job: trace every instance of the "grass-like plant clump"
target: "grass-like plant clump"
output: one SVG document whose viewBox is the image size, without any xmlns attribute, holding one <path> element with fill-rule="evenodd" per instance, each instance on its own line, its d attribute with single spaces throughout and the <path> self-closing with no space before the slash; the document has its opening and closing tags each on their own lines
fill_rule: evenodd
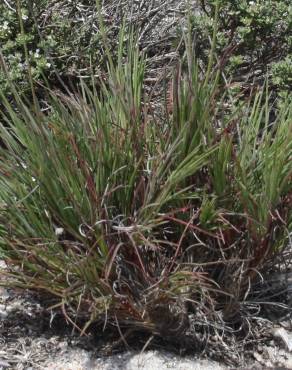
<svg viewBox="0 0 292 370">
<path fill-rule="evenodd" d="M 292 146 L 292 104 L 288 99 L 277 111 L 270 103 L 268 90 L 255 92 L 234 108 L 228 96 L 228 85 L 222 89 L 220 70 L 212 70 L 212 54 L 207 69 L 204 73 L 196 62 L 190 46 L 185 59 L 174 71 L 170 92 L 166 94 L 163 118 L 158 121 L 153 113 L 151 95 L 145 88 L 144 73 L 147 67 L 132 37 L 125 52 L 122 31 L 116 60 L 106 51 L 107 69 L 100 79 L 93 80 L 91 89 L 82 83 L 79 94 L 70 96 L 48 91 L 48 109 L 43 109 L 40 103 L 30 107 L 13 86 L 14 101 L 13 105 L 3 96 L 2 122 L 0 127 L 2 146 L 0 153 L 0 247 L 8 268 L 4 284 L 40 291 L 50 298 L 53 308 L 62 311 L 66 318 L 84 334 L 93 322 L 125 326 L 175 340 L 187 339 L 196 344 L 198 333 L 214 332 L 246 334 L 257 308 L 266 301 L 260 288 L 269 273 L 278 266 L 278 258 L 284 255 L 292 225 L 291 204 Z"/>
</svg>

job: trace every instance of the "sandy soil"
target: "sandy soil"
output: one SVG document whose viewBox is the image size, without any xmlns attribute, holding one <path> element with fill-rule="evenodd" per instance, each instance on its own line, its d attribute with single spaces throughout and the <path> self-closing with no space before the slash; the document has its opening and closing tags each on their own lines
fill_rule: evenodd
<svg viewBox="0 0 292 370">
<path fill-rule="evenodd" d="M 48 361 L 46 364 L 46 369 L 55 370 L 73 370 L 77 369 L 100 370 L 118 370 L 122 369 L 127 370 L 134 370 L 138 369 L 149 370 L 167 370 L 171 369 L 176 370 L 220 370 L 225 368 L 224 366 L 209 360 L 202 360 L 191 358 L 181 358 L 170 353 L 155 351 L 148 351 L 144 353 L 136 353 L 128 352 L 123 354 L 97 359 L 91 356 L 90 353 L 83 350 L 77 350 L 73 351 L 69 351 L 64 355 L 57 358 L 57 365 L 55 361 Z"/>
<path fill-rule="evenodd" d="M 115 353 L 110 356 L 104 356 L 100 348 L 106 346 L 105 340 L 98 341 L 93 338 L 81 338 L 76 334 L 72 333 L 70 327 L 60 320 L 54 319 L 55 325 L 50 325 L 50 317 L 33 296 L 28 293 L 0 288 L 0 369 L 35 370 L 45 369 L 54 370 L 116 370 L 120 369 L 131 370 L 137 369 L 150 370 L 165 370 L 169 369 L 186 370 L 212 370 L 232 368 L 209 359 L 204 359 L 193 356 L 183 357 L 165 350 L 151 350 L 143 352 L 129 350 L 123 353 Z M 241 369 L 292 369 L 292 354 L 281 339 L 271 336 L 270 340 L 264 343 L 255 344 L 254 350 L 246 356 L 247 361 Z"/>
</svg>

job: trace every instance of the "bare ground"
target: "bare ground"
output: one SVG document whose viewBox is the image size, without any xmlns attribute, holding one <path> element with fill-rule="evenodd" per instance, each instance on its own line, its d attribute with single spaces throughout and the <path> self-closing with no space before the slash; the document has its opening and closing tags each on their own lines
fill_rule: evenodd
<svg viewBox="0 0 292 370">
<path fill-rule="evenodd" d="M 50 316 L 50 313 L 43 309 L 34 296 L 25 292 L 0 288 L 0 369 L 35 370 L 43 369 L 58 370 L 112 370 L 119 369 L 132 370 L 137 369 L 152 370 L 157 369 L 200 370 L 234 368 L 210 359 L 207 352 L 203 358 L 194 355 L 182 356 L 159 345 L 143 352 L 136 347 L 127 349 L 123 348 L 115 349 L 111 345 L 116 339 L 110 334 L 91 335 L 81 338 L 78 334 L 73 332 L 63 319 Z M 273 333 L 275 329 L 272 325 L 267 323 L 266 333 L 254 343 L 253 347 L 245 355 L 245 362 L 241 364 L 241 369 L 292 369 L 292 353 L 288 349 L 283 340 L 277 338 Z M 289 339 L 292 334 L 289 328 L 285 329 Z M 138 337 L 136 342 L 140 342 Z"/>
</svg>

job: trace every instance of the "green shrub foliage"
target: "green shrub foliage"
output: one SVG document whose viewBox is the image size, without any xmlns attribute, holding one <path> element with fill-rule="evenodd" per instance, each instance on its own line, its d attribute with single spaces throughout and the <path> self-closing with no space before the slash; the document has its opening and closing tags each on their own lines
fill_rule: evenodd
<svg viewBox="0 0 292 370">
<path fill-rule="evenodd" d="M 27 75 L 28 62 L 25 57 L 24 44 L 29 48 L 29 62 L 32 68 L 32 75 L 35 81 L 42 82 L 47 79 L 57 83 L 56 73 L 60 74 L 64 79 L 75 78 L 85 70 L 85 75 L 90 70 L 91 74 L 102 58 L 102 52 L 99 40 L 99 31 L 93 28 L 96 20 L 96 1 L 64 1 L 51 1 L 47 0 L 37 1 L 20 0 L 21 7 L 19 12 L 16 0 L 9 8 L 6 2 L 0 2 L 0 44 L 13 81 L 18 84 L 19 88 L 24 91 L 28 90 Z M 2 72 L 0 76 L 0 84 L 2 90 L 8 91 L 7 80 Z M 24 26 L 25 36 L 21 32 L 19 18 L 20 12 Z M 90 6 L 93 18 L 84 19 Z"/>
<path fill-rule="evenodd" d="M 217 54 L 225 57 L 222 64 L 227 78 L 233 76 L 235 80 L 245 82 L 258 82 L 262 83 L 267 73 L 271 76 L 276 87 L 283 89 L 291 88 L 292 23 L 292 6 L 289 0 L 278 1 L 266 0 L 257 0 L 253 1 L 239 0 L 232 1 L 226 0 L 220 0 L 220 7 L 217 40 Z M 192 27 L 197 43 L 197 55 L 208 55 L 208 38 L 212 29 L 215 8 L 214 1 L 200 1 L 199 12 L 191 18 Z"/>
</svg>

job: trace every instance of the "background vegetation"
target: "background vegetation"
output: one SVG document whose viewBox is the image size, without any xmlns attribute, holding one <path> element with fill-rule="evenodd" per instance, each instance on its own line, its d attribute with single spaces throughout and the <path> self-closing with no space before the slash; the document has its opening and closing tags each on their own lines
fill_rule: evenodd
<svg viewBox="0 0 292 370">
<path fill-rule="evenodd" d="M 78 77 L 89 78 L 92 73 L 97 74 L 104 59 L 104 50 L 101 40 L 96 9 L 96 0 L 54 1 L 47 0 L 35 1 L 20 0 L 25 36 L 21 33 L 18 16 L 17 1 L 6 0 L 0 3 L 0 45 L 13 81 L 23 90 L 28 89 L 27 74 L 27 63 L 22 45 L 27 44 L 29 52 L 29 62 L 32 67 L 32 74 L 35 81 L 43 81 L 43 78 L 49 79 L 51 84 L 60 84 L 56 78 L 56 70 L 67 83 L 69 79 L 76 84 Z M 220 0 L 220 12 L 218 21 L 217 44 L 217 54 L 224 65 L 224 73 L 227 80 L 232 76 L 233 80 L 242 83 L 245 87 L 254 82 L 262 84 L 266 74 L 272 76 L 273 83 L 278 90 L 285 91 L 291 89 L 292 75 L 291 63 L 292 55 L 292 8 L 290 0 L 238 1 Z M 129 1 L 107 1 L 102 7 L 102 12 L 107 28 L 109 46 L 114 53 L 118 32 L 123 19 L 137 29 L 140 34 L 139 41 L 140 48 L 144 50 L 153 63 L 155 54 L 160 56 L 160 63 L 165 63 L 164 55 L 169 54 L 168 60 L 176 60 L 179 54 L 172 54 L 180 42 L 182 29 L 184 24 L 183 17 L 187 10 L 192 9 L 191 26 L 196 45 L 197 57 L 206 62 L 210 45 L 210 35 L 212 30 L 214 17 L 214 2 L 209 0 L 187 1 L 170 0 L 172 1 L 133 2 Z M 7 78 L 1 73 L 0 78 L 0 86 L 3 91 L 8 89 Z M 181 18 L 179 23 L 174 20 L 175 16 Z"/>
</svg>

